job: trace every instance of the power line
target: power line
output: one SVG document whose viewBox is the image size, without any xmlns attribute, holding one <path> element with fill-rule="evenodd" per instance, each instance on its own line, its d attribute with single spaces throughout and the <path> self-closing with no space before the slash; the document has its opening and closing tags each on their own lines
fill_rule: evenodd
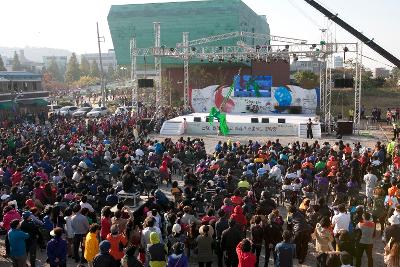
<svg viewBox="0 0 400 267">
<path fill-rule="evenodd" d="M 291 0 L 288 0 L 289 4 L 290 4 L 295 8 L 306 18 L 312 23 L 320 29 L 323 28 L 318 22 L 309 15 L 301 8 Z"/>
<path fill-rule="evenodd" d="M 388 63 L 384 63 L 380 61 L 370 57 L 363 55 L 361 56 L 370 60 L 381 64 L 387 66 L 391 68 L 394 68 L 395 66 L 387 64 Z"/>
</svg>

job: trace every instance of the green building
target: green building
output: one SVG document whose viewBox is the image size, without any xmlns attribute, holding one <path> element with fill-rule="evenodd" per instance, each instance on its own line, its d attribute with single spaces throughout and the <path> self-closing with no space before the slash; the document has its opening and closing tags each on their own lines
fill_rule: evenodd
<svg viewBox="0 0 400 267">
<path fill-rule="evenodd" d="M 252 32 L 263 34 L 269 34 L 270 30 L 265 16 L 258 15 L 244 3 L 240 0 L 205 0 L 198 1 L 144 4 L 113 5 L 110 10 L 108 16 L 108 22 L 116 55 L 118 65 L 127 65 L 131 63 L 129 52 L 130 50 L 130 39 L 135 36 L 138 48 L 146 48 L 154 46 L 154 35 L 153 22 L 161 22 L 161 44 L 167 47 L 175 47 L 177 43 L 182 42 L 182 32 L 189 32 L 189 40 L 198 39 L 204 37 L 238 31 Z M 205 45 L 236 45 L 238 39 L 230 39 Z M 152 58 L 138 58 L 138 64 L 142 66 L 145 60 L 147 64 L 154 62 Z M 175 62 L 171 59 L 163 59 L 163 64 L 172 64 Z M 245 40 L 251 44 L 252 40 Z"/>
</svg>

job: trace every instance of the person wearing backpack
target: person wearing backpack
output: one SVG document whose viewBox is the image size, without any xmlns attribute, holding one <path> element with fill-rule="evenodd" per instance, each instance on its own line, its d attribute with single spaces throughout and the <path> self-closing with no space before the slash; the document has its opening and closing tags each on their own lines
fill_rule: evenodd
<svg viewBox="0 0 400 267">
<path fill-rule="evenodd" d="M 274 260 L 275 263 L 276 261 L 276 254 L 275 249 L 274 249 L 277 244 L 282 241 L 283 226 L 284 222 L 282 217 L 280 214 L 278 209 L 274 209 L 268 216 L 268 223 L 264 223 L 264 229 L 265 251 L 265 258 L 267 263 L 268 263 L 270 256 L 271 252 L 272 252 Z"/>
<path fill-rule="evenodd" d="M 264 235 L 264 230 L 262 224 L 262 220 L 260 216 L 259 215 L 255 215 L 251 220 L 255 223 L 251 225 L 250 229 L 251 235 L 252 249 L 252 253 L 255 253 L 256 257 L 256 261 L 255 266 L 257 267 L 259 264 L 259 259 L 261 252 Z M 266 261 L 269 260 L 266 257 Z M 267 243 L 266 246 L 268 245 Z"/>
<path fill-rule="evenodd" d="M 185 246 L 184 243 L 180 242 L 176 242 L 172 247 L 172 253 L 168 258 L 168 267 L 188 267 L 188 262 L 189 262 L 188 258 L 184 253 Z"/>
</svg>

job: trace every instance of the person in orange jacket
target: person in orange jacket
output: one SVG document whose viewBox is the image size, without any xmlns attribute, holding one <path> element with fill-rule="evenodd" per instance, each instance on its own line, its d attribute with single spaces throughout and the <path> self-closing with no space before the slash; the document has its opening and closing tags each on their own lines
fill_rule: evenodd
<svg viewBox="0 0 400 267">
<path fill-rule="evenodd" d="M 120 261 L 124 256 L 124 252 L 123 249 L 127 244 L 127 239 L 123 234 L 119 234 L 119 229 L 118 225 L 113 225 L 110 230 L 110 234 L 107 235 L 107 240 L 110 242 L 111 246 L 110 250 L 110 254 L 116 261 Z"/>
<path fill-rule="evenodd" d="M 237 245 L 236 250 L 238 257 L 239 262 L 238 267 L 254 267 L 256 263 L 256 256 L 251 251 L 251 241 L 248 239 L 244 239 Z"/>
</svg>

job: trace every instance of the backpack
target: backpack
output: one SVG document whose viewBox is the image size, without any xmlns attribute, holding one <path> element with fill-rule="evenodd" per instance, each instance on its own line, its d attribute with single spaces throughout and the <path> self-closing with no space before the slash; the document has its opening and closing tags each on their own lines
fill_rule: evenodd
<svg viewBox="0 0 400 267">
<path fill-rule="evenodd" d="M 251 233 L 252 241 L 254 244 L 261 245 L 263 241 L 264 237 L 264 231 L 263 227 L 259 224 L 256 224 L 251 226 Z"/>
</svg>

